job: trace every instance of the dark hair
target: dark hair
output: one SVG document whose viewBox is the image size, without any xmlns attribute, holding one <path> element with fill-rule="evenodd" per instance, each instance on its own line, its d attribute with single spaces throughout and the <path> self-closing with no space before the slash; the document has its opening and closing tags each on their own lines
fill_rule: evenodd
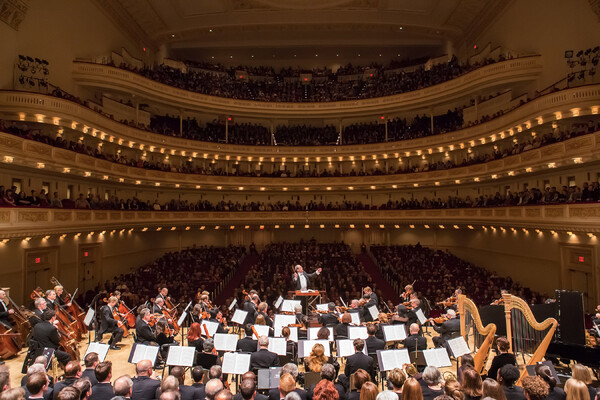
<svg viewBox="0 0 600 400">
<path fill-rule="evenodd" d="M 526 376 L 522 381 L 523 390 L 529 400 L 543 400 L 548 396 L 549 388 L 548 384 L 539 376 Z"/>
<path fill-rule="evenodd" d="M 79 390 L 80 390 L 81 394 L 80 399 L 83 399 L 91 389 L 92 386 L 90 380 L 87 378 L 80 378 L 73 383 L 72 386 Z"/>
<path fill-rule="evenodd" d="M 364 340 L 359 338 L 355 339 L 354 338 L 353 345 L 354 347 L 357 351 L 362 352 L 364 348 Z"/>
<path fill-rule="evenodd" d="M 192 368 L 191 372 L 191 376 L 195 383 L 196 382 L 197 383 L 202 381 L 204 374 L 204 370 L 202 366 L 196 366 Z"/>
<path fill-rule="evenodd" d="M 98 354 L 95 352 L 91 352 L 87 354 L 84 359 L 84 364 L 86 368 L 89 368 L 94 366 L 94 363 L 98 362 L 99 360 Z"/>
<path fill-rule="evenodd" d="M 460 365 L 463 366 L 469 366 L 472 368 L 474 368 L 475 364 L 474 363 L 474 359 L 472 355 L 470 354 L 465 354 L 460 357 Z"/>
<path fill-rule="evenodd" d="M 38 394 L 48 382 L 48 379 L 45 373 L 41 372 L 37 372 L 28 376 L 26 386 L 30 394 L 33 395 Z"/>
<path fill-rule="evenodd" d="M 367 331 L 368 335 L 375 335 L 377 331 L 377 327 L 373 324 L 368 324 L 367 327 Z"/>
<path fill-rule="evenodd" d="M 245 335 L 251 337 L 252 337 L 253 333 L 252 326 L 251 324 L 246 324 L 244 327 Z"/>
<path fill-rule="evenodd" d="M 240 391 L 241 395 L 244 400 L 250 400 L 253 396 L 256 390 L 256 384 L 254 380 L 250 379 L 246 379 L 241 381 Z"/>
<path fill-rule="evenodd" d="M 81 394 L 80 390 L 72 386 L 66 386 L 59 392 L 56 398 L 56 400 L 80 400 Z"/>
<path fill-rule="evenodd" d="M 480 397 L 482 392 L 482 383 L 480 374 L 472 368 L 468 368 L 463 372 L 462 385 L 462 389 L 465 395 L 472 397 Z"/>
<path fill-rule="evenodd" d="M 549 385 L 550 389 L 552 389 L 556 386 L 557 382 L 553 375 L 551 370 L 549 366 L 541 364 L 535 366 L 535 371 L 536 375 L 540 377 Z"/>
<path fill-rule="evenodd" d="M 54 310 L 48 309 L 42 313 L 42 315 L 41 319 L 44 321 L 49 321 L 54 317 L 56 316 L 56 312 Z"/>
<path fill-rule="evenodd" d="M 329 338 L 331 332 L 330 331 L 327 327 L 324 326 L 320 328 L 317 333 L 317 339 L 321 339 L 326 340 Z"/>
<path fill-rule="evenodd" d="M 513 386 L 515 382 L 519 379 L 520 375 L 519 369 L 514 365 L 508 364 L 503 366 L 499 369 L 498 374 L 501 384 L 507 387 Z"/>
<path fill-rule="evenodd" d="M 504 390 L 500 384 L 496 380 L 488 378 L 483 381 L 482 388 L 482 398 L 486 397 L 490 397 L 496 400 L 507 400 L 505 394 Z"/>
<path fill-rule="evenodd" d="M 289 338 L 290 334 L 291 336 L 291 331 L 289 327 L 285 326 L 286 327 L 283 327 L 281 331 L 281 335 L 286 338 Z"/>
<path fill-rule="evenodd" d="M 112 362 L 110 361 L 106 361 L 100 363 L 96 365 L 95 370 L 95 375 L 98 382 L 102 382 L 106 380 L 110 374 L 112 370 Z"/>
<path fill-rule="evenodd" d="M 510 345 L 507 339 L 508 338 L 501 336 L 503 337 L 498 337 L 496 340 L 496 344 L 499 351 L 504 352 L 505 352 L 509 351 L 510 347 Z"/>
</svg>

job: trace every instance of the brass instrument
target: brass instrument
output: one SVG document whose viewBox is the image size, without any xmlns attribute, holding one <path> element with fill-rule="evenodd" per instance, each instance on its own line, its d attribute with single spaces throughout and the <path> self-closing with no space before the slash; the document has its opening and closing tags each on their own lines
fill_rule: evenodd
<svg viewBox="0 0 600 400">
<path fill-rule="evenodd" d="M 457 381 L 457 376 L 451 371 L 445 371 L 442 373 L 442 377 L 445 382 L 448 382 Z"/>
</svg>

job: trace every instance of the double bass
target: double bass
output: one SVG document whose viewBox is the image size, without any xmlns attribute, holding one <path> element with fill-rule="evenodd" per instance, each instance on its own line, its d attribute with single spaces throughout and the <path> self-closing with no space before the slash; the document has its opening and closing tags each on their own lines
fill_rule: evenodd
<svg viewBox="0 0 600 400">
<path fill-rule="evenodd" d="M 25 346 L 28 337 L 31 331 L 31 325 L 29 319 L 31 312 L 27 310 L 22 309 L 16 305 L 16 303 L 7 295 L 8 300 L 10 305 L 14 312 L 11 316 L 11 318 L 14 323 L 13 330 L 19 335 L 17 339 L 21 347 Z"/>
<path fill-rule="evenodd" d="M 55 277 L 51 277 L 50 281 L 55 287 L 60 286 L 64 291 L 64 295 L 61 299 L 65 304 L 64 308 L 67 313 L 71 315 L 77 322 L 78 330 L 83 334 L 87 333 L 87 326 L 84 324 L 85 314 L 84 310 L 80 307 L 71 294 L 64 290 L 64 286 L 60 284 L 60 283 Z"/>
<path fill-rule="evenodd" d="M 7 359 L 14 356 L 18 354 L 21 348 L 17 340 L 19 336 L 18 334 L 7 328 L 4 324 L 0 323 L 0 359 Z"/>
</svg>

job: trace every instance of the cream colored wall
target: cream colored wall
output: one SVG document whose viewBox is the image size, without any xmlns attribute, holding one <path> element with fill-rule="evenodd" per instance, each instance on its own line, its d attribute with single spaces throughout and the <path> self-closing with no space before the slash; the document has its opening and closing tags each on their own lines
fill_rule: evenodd
<svg viewBox="0 0 600 400">
<path fill-rule="evenodd" d="M 598 17 L 592 10 L 587 0 L 528 0 L 526 1 L 513 1 L 506 11 L 480 36 L 474 41 L 482 47 L 489 42 L 520 54 L 536 53 L 542 55 L 544 60 L 544 69 L 536 90 L 540 90 L 567 76 L 568 69 L 564 57 L 564 50 L 585 50 L 599 45 L 600 31 L 600 21 Z M 473 42 L 466 45 L 472 50 Z M 467 49 L 462 50 L 463 55 Z"/>
<path fill-rule="evenodd" d="M 112 50 L 119 52 L 123 46 L 136 57 L 141 57 L 141 44 L 135 44 L 112 24 L 102 12 L 89 0 L 70 1 L 66 0 L 57 0 L 53 1 L 32 1 L 26 16 L 17 32 L 0 23 L 0 49 L 2 56 L 0 63 L 0 89 L 12 89 L 12 68 L 19 54 L 48 60 L 50 71 L 49 81 L 72 93 L 76 93 L 76 88 L 71 78 L 71 63 L 76 58 L 92 59 L 104 54 L 109 55 Z M 9 70 L 10 74 L 4 73 Z"/>
</svg>

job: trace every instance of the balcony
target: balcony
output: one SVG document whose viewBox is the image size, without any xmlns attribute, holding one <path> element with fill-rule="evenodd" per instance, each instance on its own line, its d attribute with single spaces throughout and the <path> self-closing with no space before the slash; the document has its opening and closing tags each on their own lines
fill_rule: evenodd
<svg viewBox="0 0 600 400">
<path fill-rule="evenodd" d="M 499 62 L 482 67 L 447 82 L 422 89 L 396 95 L 363 100 L 319 103 L 284 103 L 262 102 L 215 97 L 187 91 L 156 82 L 131 72 L 106 65 L 73 61 L 73 77 L 76 82 L 82 85 L 105 88 L 146 98 L 174 107 L 228 115 L 269 118 L 337 118 L 375 115 L 388 112 L 397 112 L 401 110 L 413 110 L 451 101 L 479 91 L 484 88 L 536 79 L 542 71 L 542 56 L 531 56 Z"/>
<path fill-rule="evenodd" d="M 409 224 L 427 224 L 432 229 L 456 229 L 454 225 L 462 229 L 470 229 L 468 225 L 475 225 L 474 229 L 501 229 L 514 227 L 520 229 L 541 229 L 596 234 L 600 233 L 600 204 L 595 203 L 514 207 L 446 209 L 343 211 L 282 212 L 181 212 L 157 211 L 77 210 L 18 208 L 0 208 L 0 239 L 22 238 L 56 234 L 87 234 L 91 231 L 97 233 L 110 230 L 133 229 L 137 231 L 163 229 L 185 231 L 187 227 L 196 230 L 215 230 L 216 226 L 223 230 L 237 230 L 264 227 L 275 230 L 275 224 L 282 229 L 290 229 L 292 224 L 297 229 L 318 228 L 322 225 L 327 228 L 352 229 L 362 229 L 365 224 L 370 224 L 370 229 L 409 229 Z"/>
</svg>

